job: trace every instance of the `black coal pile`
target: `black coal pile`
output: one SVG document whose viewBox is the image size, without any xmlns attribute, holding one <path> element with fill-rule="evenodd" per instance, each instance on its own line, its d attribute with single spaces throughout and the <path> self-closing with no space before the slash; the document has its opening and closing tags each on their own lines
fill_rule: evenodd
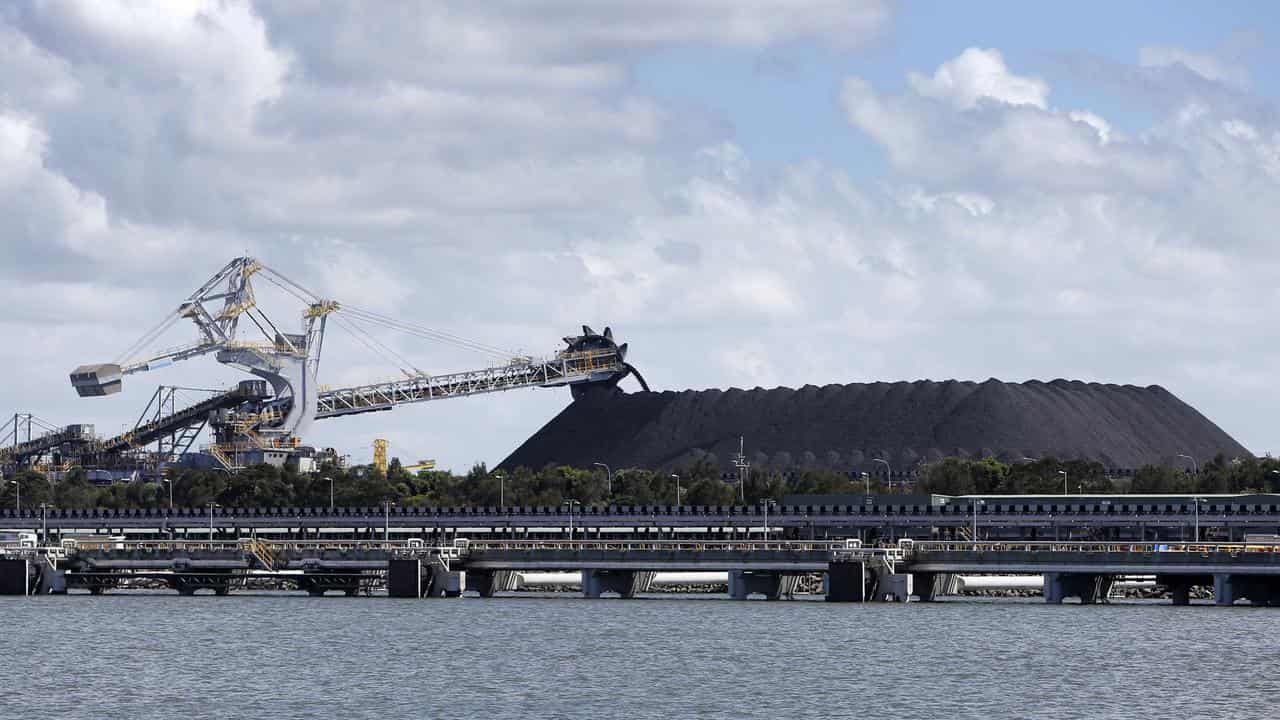
<svg viewBox="0 0 1280 720">
<path fill-rule="evenodd" d="M 813 386 L 798 388 L 623 393 L 617 390 L 589 393 L 576 400 L 501 463 L 506 468 L 562 464 L 583 467 L 602 461 L 614 467 L 674 468 L 703 458 L 727 469 L 742 435 L 752 465 L 780 469 L 816 467 L 858 471 L 875 469 L 872 458 L 887 459 L 897 473 L 946 456 L 995 457 L 1009 461 L 1045 457 L 1098 460 L 1110 469 L 1129 469 L 1152 463 L 1176 464 L 1181 453 L 1205 460 L 1221 452 L 1228 457 L 1246 457 L 1248 451 L 1203 415 L 1159 386 L 1144 387 L 1066 381 L 1007 383 L 992 379 L 985 382 L 929 381 Z"/>
</svg>

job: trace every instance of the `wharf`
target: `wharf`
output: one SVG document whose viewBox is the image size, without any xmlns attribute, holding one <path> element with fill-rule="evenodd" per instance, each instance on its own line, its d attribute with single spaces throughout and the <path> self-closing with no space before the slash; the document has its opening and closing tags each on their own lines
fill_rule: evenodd
<svg viewBox="0 0 1280 720">
<path fill-rule="evenodd" d="M 882 547 L 864 547 L 857 541 L 583 541 L 459 540 L 450 545 L 430 546 L 417 542 L 269 542 L 254 538 L 231 542 L 98 542 L 67 548 L 0 547 L 0 594 L 55 594 L 81 590 L 97 595 L 145 583 L 161 584 L 188 596 L 204 589 L 223 596 L 253 580 L 271 580 L 317 596 L 334 591 L 357 596 L 384 585 L 391 598 L 455 597 L 471 590 L 486 598 L 513 588 L 512 579 L 519 572 L 567 571 L 581 573 L 581 591 L 587 598 L 613 594 L 628 598 L 645 591 L 656 572 L 726 572 L 730 598 L 743 599 L 756 594 L 773 600 L 792 593 L 800 576 L 822 574 L 826 599 L 835 602 L 938 600 L 960 574 L 1043 575 L 1046 602 L 1077 598 L 1084 604 L 1106 601 L 1117 578 L 1149 575 L 1168 590 L 1175 604 L 1186 604 L 1193 586 L 1212 586 L 1217 604 L 1280 605 L 1280 547 L 1267 544 L 1038 542 L 919 542 L 908 540 Z"/>
</svg>

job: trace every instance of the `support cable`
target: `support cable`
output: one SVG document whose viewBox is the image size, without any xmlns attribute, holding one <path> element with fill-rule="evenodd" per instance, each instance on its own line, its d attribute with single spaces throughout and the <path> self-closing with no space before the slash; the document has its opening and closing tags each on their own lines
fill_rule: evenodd
<svg viewBox="0 0 1280 720">
<path fill-rule="evenodd" d="M 135 355 L 141 351 L 181 319 L 180 311 L 174 310 L 156 326 L 146 333 L 116 359 L 116 363 L 123 365 L 134 359 Z"/>
<path fill-rule="evenodd" d="M 366 310 L 344 305 L 339 311 L 368 322 L 419 337 L 490 355 L 507 361 L 518 354 L 513 351 L 471 340 L 446 332 L 415 325 Z"/>
<path fill-rule="evenodd" d="M 385 360 L 392 361 L 392 365 L 397 365 L 399 370 L 409 378 L 424 376 L 428 374 L 415 366 L 412 362 L 399 353 L 379 341 L 369 333 L 349 319 L 342 318 L 336 314 L 331 316 L 337 325 L 351 334 L 376 355 Z"/>
</svg>

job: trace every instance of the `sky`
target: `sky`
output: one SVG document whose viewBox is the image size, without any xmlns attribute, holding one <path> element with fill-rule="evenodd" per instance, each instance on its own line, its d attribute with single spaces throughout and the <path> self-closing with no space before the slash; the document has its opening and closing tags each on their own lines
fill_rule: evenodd
<svg viewBox="0 0 1280 720">
<path fill-rule="evenodd" d="M 549 356 L 584 323 L 613 331 L 654 390 L 776 386 L 927 379 L 1067 379 L 1168 387 L 1257 454 L 1280 450 L 1276 432 L 1280 243 L 1280 78 L 1280 6 L 1259 2 L 896 3 L 885 0 L 576 0 L 335 4 L 316 1 L 14 1 L 0 11 L 0 413 L 31 412 L 56 424 L 87 422 L 110 434 L 135 421 L 158 385 L 225 388 L 244 376 L 205 357 L 129 378 L 119 396 L 77 399 L 66 377 L 77 364 L 113 361 L 231 258 L 248 253 L 321 296 L 515 353 Z M 527 390 L 424 404 L 318 423 L 306 441 L 367 461 L 379 436 L 405 461 L 431 458 L 456 470 L 500 460 L 571 401 L 566 390 Z M 432 374 L 486 367 L 494 357 L 397 333 L 378 333 L 376 353 L 340 326 L 329 330 L 319 376 L 333 388 L 397 378 L 406 362 Z M 262 288 L 259 300 L 279 326 L 300 328 L 301 307 Z M 194 340 L 194 327 L 178 326 L 155 349 Z"/>
</svg>

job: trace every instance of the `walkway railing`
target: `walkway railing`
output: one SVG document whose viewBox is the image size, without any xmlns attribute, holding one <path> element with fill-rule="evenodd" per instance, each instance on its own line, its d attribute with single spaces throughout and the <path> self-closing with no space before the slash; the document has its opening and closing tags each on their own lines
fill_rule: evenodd
<svg viewBox="0 0 1280 720">
<path fill-rule="evenodd" d="M 431 554 L 458 558 L 474 551 L 517 551 L 700 552 L 721 551 L 744 552 L 829 552 L 834 557 L 853 559 L 874 556 L 900 561 L 923 554 L 949 552 L 980 553 L 1028 552 L 1033 553 L 1105 553 L 1150 554 L 1167 553 L 1200 554 L 1280 553 L 1280 544 L 1177 542 L 1007 541 L 989 542 L 904 540 L 878 547 L 863 546 L 855 540 L 575 540 L 540 539 L 520 540 L 486 539 L 458 539 L 451 545 L 431 546 L 418 539 L 387 541 L 278 541 L 245 538 L 237 540 L 217 541 L 199 540 L 113 541 L 106 547 L 89 548 L 125 551 L 246 551 L 257 555 L 270 565 L 283 551 L 382 551 L 405 554 Z M 19 550 L 17 544 L 0 544 L 0 551 L 13 552 Z"/>
<path fill-rule="evenodd" d="M 1212 553 L 1269 553 L 1280 552 L 1280 545 L 1270 544 L 1190 542 L 1144 542 L 1038 541 L 1027 542 L 1021 541 L 972 542 L 966 541 L 915 541 L 912 546 L 913 553 L 948 552 L 1039 552 L 1106 553 L 1139 553 L 1144 554 L 1167 553 L 1207 554 Z"/>
</svg>

